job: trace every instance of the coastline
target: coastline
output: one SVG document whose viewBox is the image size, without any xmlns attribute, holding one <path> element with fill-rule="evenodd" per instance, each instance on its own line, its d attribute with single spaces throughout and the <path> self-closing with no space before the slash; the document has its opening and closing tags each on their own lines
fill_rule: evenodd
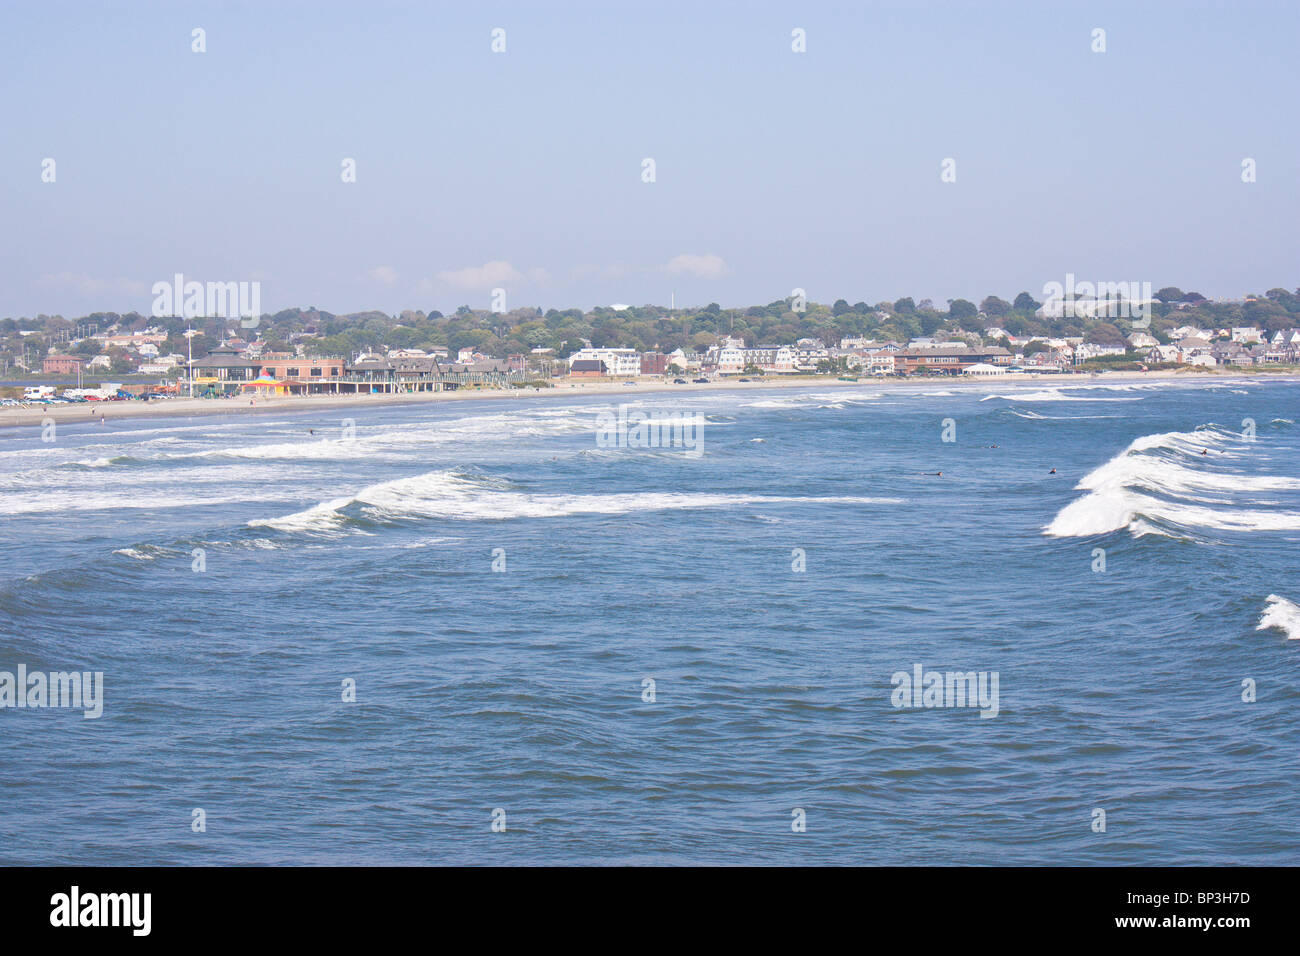
<svg viewBox="0 0 1300 956">
<path fill-rule="evenodd" d="M 660 381 L 640 383 L 633 389 L 620 382 L 561 383 L 549 388 L 491 388 L 403 394 L 369 394 L 261 397 L 255 399 L 202 399 L 180 398 L 143 401 L 91 403 L 0 409 L 0 429 L 40 425 L 47 420 L 60 423 L 95 422 L 103 415 L 107 420 L 272 413 L 279 414 L 339 409 L 359 409 L 418 403 L 499 399 L 568 398 L 614 394 L 629 398 L 649 394 L 744 390 L 767 390 L 805 387 L 885 388 L 925 387 L 964 388 L 995 384 L 1011 388 L 1036 387 L 1044 383 L 1058 385 L 1180 380 L 1203 384 L 1264 375 L 1280 381 L 1297 377 L 1294 370 L 1273 372 L 1247 368 L 1233 368 L 1220 371 L 1196 373 L 1172 370 L 1094 374 L 1040 374 L 988 377 L 863 378 L 856 382 L 841 381 L 836 377 L 794 377 L 742 382 L 736 380 L 680 385 Z"/>
</svg>

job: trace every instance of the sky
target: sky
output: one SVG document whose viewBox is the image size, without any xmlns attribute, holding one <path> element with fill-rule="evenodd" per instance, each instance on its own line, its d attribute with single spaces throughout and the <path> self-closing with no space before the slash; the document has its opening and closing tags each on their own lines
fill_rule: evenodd
<svg viewBox="0 0 1300 956">
<path fill-rule="evenodd" d="M 313 306 L 332 312 L 489 308 L 501 288 L 505 307 L 580 308 L 614 304 L 741 307 L 775 301 L 800 288 L 815 302 L 1033 295 L 1054 280 L 1152 282 L 1225 298 L 1300 284 L 1300 126 L 1298 122 L 1300 4 L 1292 2 L 815 2 L 315 2 L 4 2 L 0 19 L 0 317 L 151 310 L 156 281 L 259 281 L 264 311 Z M 344 182 L 344 161 L 355 161 L 355 182 Z M 504 52 L 492 50 L 495 29 L 504 30 Z"/>
</svg>

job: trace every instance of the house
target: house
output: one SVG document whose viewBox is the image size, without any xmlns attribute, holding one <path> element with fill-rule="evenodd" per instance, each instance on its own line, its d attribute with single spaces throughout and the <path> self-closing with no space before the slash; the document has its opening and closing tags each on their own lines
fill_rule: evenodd
<svg viewBox="0 0 1300 956">
<path fill-rule="evenodd" d="M 1135 331 L 1127 336 L 1127 341 L 1130 347 L 1134 349 L 1149 348 L 1158 344 L 1158 340 L 1153 336 L 1148 333 L 1140 331 Z"/>
<path fill-rule="evenodd" d="M 1125 355 L 1128 350 L 1126 346 L 1110 346 L 1093 343 L 1084 342 L 1075 347 L 1072 361 L 1077 365 L 1094 358 L 1105 356 Z"/>
<path fill-rule="evenodd" d="M 1176 345 L 1157 345 L 1150 347 L 1145 356 L 1145 361 L 1152 364 L 1173 363 L 1182 363 L 1185 359 L 1181 347 Z"/>
<path fill-rule="evenodd" d="M 600 359 L 574 359 L 570 361 L 569 376 L 579 378 L 595 378 L 607 376 L 606 364 Z"/>
</svg>

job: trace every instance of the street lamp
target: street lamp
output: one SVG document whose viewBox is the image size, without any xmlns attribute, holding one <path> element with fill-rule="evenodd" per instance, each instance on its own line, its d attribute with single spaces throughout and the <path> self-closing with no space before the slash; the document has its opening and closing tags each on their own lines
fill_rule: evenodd
<svg viewBox="0 0 1300 956">
<path fill-rule="evenodd" d="M 189 397 L 193 398 L 192 352 L 192 337 L 198 332 L 191 328 L 186 330 L 184 334 L 187 339 L 187 374 Z"/>
</svg>

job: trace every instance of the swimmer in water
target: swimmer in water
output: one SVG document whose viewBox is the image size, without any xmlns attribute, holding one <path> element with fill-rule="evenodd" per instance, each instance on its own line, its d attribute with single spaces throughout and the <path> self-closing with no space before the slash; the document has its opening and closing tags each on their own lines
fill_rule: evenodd
<svg viewBox="0 0 1300 956">
<path fill-rule="evenodd" d="M 1052 468 L 1049 472 L 1049 474 L 1055 474 L 1057 473 L 1055 468 Z"/>
</svg>

